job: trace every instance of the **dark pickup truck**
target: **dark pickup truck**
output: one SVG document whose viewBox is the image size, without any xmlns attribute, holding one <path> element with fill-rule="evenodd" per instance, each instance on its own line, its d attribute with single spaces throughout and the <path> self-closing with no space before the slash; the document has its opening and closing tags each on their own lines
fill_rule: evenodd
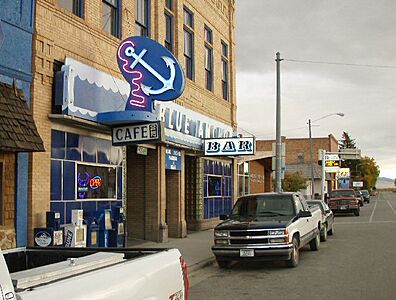
<svg viewBox="0 0 396 300">
<path fill-rule="evenodd" d="M 358 196 L 353 189 L 337 189 L 339 190 L 334 190 L 330 193 L 329 202 L 329 206 L 333 213 L 352 213 L 356 216 L 360 216 L 360 208 Z"/>
<path fill-rule="evenodd" d="M 279 260 L 286 261 L 286 265 L 290 267 L 296 267 L 299 261 L 299 249 L 308 244 L 312 250 L 318 250 L 320 241 L 320 231 L 322 227 L 322 216 L 318 205 L 310 209 L 301 193 L 264 193 L 242 196 L 235 204 L 230 215 L 220 217 L 224 221 L 215 227 L 213 252 L 220 268 L 227 268 L 232 261 L 250 261 L 261 260 L 270 261 Z"/>
</svg>

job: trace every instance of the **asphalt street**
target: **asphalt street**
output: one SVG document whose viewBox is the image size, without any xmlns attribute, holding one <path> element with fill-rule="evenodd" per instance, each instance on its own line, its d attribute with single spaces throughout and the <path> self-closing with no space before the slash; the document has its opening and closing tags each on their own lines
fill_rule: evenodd
<svg viewBox="0 0 396 300">
<path fill-rule="evenodd" d="M 321 243 L 319 252 L 311 251 L 306 246 L 300 253 L 300 262 L 297 268 L 286 268 L 281 262 L 273 263 L 236 263 L 228 270 L 219 269 L 216 263 L 191 274 L 190 300 L 201 299 L 396 299 L 396 193 L 384 192 L 375 197 L 371 197 L 371 202 L 362 207 L 359 217 L 351 215 L 337 215 L 335 221 L 335 234 L 329 237 L 327 241 Z"/>
</svg>

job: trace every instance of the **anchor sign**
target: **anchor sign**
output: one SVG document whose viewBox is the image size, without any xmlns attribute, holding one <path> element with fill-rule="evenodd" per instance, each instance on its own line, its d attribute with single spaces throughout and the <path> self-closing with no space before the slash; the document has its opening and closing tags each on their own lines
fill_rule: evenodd
<svg viewBox="0 0 396 300">
<path fill-rule="evenodd" d="M 166 101 L 170 101 L 179 97 L 183 93 L 185 82 L 184 75 L 180 65 L 175 57 L 162 45 L 151 39 L 138 36 L 140 37 L 130 37 L 122 41 L 118 48 L 117 55 L 117 59 L 119 67 L 123 75 L 130 85 L 131 89 L 126 106 L 126 110 L 135 110 L 152 111 L 153 107 L 152 100 Z"/>
</svg>

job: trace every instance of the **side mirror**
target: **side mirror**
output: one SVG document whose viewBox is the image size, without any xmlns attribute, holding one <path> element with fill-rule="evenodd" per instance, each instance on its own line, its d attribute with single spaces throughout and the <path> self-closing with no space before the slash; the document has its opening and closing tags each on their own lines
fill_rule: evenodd
<svg viewBox="0 0 396 300">
<path fill-rule="evenodd" d="M 324 212 L 329 213 L 331 212 L 331 210 L 327 210 Z"/>
<path fill-rule="evenodd" d="M 312 213 L 309 211 L 300 211 L 297 216 L 299 217 L 297 218 L 305 218 L 312 217 Z"/>
<path fill-rule="evenodd" d="M 228 218 L 228 216 L 223 214 L 219 216 L 220 220 L 227 220 Z"/>
</svg>

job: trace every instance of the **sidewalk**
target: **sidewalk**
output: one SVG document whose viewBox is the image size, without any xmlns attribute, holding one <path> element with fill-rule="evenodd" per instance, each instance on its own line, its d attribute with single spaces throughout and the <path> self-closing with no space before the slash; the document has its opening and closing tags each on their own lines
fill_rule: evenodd
<svg viewBox="0 0 396 300">
<path fill-rule="evenodd" d="M 178 248 L 187 263 L 189 273 L 190 272 L 193 272 L 211 263 L 215 260 L 214 256 L 211 250 L 211 246 L 213 245 L 213 229 L 195 232 L 189 232 L 187 238 L 169 238 L 169 241 L 164 243 L 159 243 L 148 241 L 132 239 L 128 239 L 128 247 L 135 248 Z"/>
</svg>

